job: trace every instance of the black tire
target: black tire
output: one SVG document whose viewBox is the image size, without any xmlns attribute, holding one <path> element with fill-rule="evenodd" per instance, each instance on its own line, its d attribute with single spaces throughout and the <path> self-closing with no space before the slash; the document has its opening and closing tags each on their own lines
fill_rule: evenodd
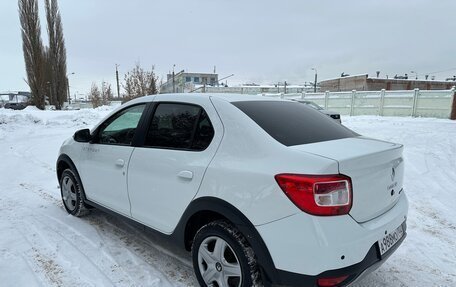
<svg viewBox="0 0 456 287">
<path fill-rule="evenodd" d="M 195 274 L 200 285 L 203 286 L 223 287 L 216 281 L 209 280 L 209 285 L 202 276 L 204 272 L 206 279 L 211 278 L 209 274 L 213 273 L 217 276 L 229 279 L 225 279 L 226 286 L 235 287 L 263 286 L 255 255 L 253 250 L 248 244 L 244 236 L 232 225 L 225 221 L 222 220 L 209 223 L 200 228 L 194 238 L 192 246 L 192 258 Z M 217 256 L 212 257 L 216 252 L 216 247 L 219 238 L 227 244 L 223 252 L 222 259 L 213 264 L 214 260 Z M 236 266 L 235 268 L 240 269 L 241 276 L 230 277 L 228 274 L 230 266 Z M 212 253 L 206 253 L 203 256 L 204 251 L 209 251 L 213 248 Z M 207 261 L 204 257 L 206 256 L 211 256 Z M 211 244 L 215 245 L 212 248 Z"/>
<path fill-rule="evenodd" d="M 78 176 L 70 169 L 65 169 L 62 174 L 60 179 L 60 183 L 61 195 L 64 207 L 69 214 L 79 217 L 83 216 L 89 213 L 88 209 L 84 202 L 83 192 L 84 192 Z"/>
</svg>

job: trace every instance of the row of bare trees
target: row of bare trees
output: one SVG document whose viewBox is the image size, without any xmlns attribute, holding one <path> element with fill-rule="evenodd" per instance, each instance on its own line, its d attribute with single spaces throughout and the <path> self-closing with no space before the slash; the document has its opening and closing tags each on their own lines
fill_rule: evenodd
<svg viewBox="0 0 456 287">
<path fill-rule="evenodd" d="M 67 97 L 68 84 L 66 62 L 66 53 L 65 42 L 63 34 L 62 22 L 57 0 L 45 0 L 45 5 L 49 46 L 44 46 L 41 39 L 41 28 L 39 19 L 38 0 L 18 0 L 19 14 L 23 44 L 23 49 L 27 78 L 27 82 L 30 88 L 32 96 L 31 102 L 39 108 L 43 109 L 48 99 L 50 105 L 55 105 L 56 109 L 61 109 Z"/>
<path fill-rule="evenodd" d="M 89 98 L 91 99 L 92 104 L 94 108 L 104 105 L 108 105 L 109 103 L 113 98 L 113 94 L 111 86 L 109 83 L 103 81 L 101 84 L 101 90 L 96 83 L 92 83 L 91 89 L 89 94 Z"/>
<path fill-rule="evenodd" d="M 125 74 L 122 85 L 124 92 L 121 99 L 116 99 L 118 100 L 127 101 L 142 96 L 156 94 L 158 93 L 158 78 L 155 74 L 153 66 L 151 70 L 146 70 L 141 67 L 139 63 L 136 63 L 133 69 Z M 113 93 L 111 87 L 111 85 L 103 81 L 100 88 L 97 83 L 93 82 L 88 96 L 94 107 L 108 104 L 113 98 Z"/>
</svg>

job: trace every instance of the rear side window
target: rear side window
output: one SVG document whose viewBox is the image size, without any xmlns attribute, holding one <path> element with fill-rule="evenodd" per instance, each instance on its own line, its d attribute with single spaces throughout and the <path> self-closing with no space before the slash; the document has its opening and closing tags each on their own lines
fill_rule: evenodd
<svg viewBox="0 0 456 287">
<path fill-rule="evenodd" d="M 212 140 L 212 139 L 214 135 L 214 130 L 208 116 L 204 110 L 202 110 L 200 116 L 195 132 L 194 137 L 191 148 L 194 150 L 203 150 L 207 148 Z"/>
<path fill-rule="evenodd" d="M 357 134 L 338 123 L 326 115 L 301 103 L 296 102 L 278 101 L 242 101 L 232 103 L 247 115 L 272 137 L 281 143 L 287 146 L 291 146 L 333 140 L 357 136 Z"/>
<path fill-rule="evenodd" d="M 183 149 L 200 151 L 206 149 L 212 140 L 214 131 L 210 121 L 205 111 L 199 106 L 187 104 L 160 103 L 156 109 L 145 140 L 145 146 L 174 149 Z"/>
</svg>

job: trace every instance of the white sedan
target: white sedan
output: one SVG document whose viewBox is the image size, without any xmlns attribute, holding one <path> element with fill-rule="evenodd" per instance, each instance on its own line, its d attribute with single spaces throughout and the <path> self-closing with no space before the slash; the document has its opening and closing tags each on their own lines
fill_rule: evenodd
<svg viewBox="0 0 456 287">
<path fill-rule="evenodd" d="M 122 105 L 91 130 L 80 130 L 62 144 L 57 162 L 57 171 L 63 202 L 68 213 L 77 216 L 85 215 L 94 207 L 121 215 L 165 235 L 191 253 L 196 276 L 201 286 L 252 286 L 273 284 L 303 286 L 346 286 L 358 280 L 381 265 L 405 239 L 408 202 L 403 187 L 404 162 L 402 157 L 403 145 L 363 137 L 344 127 L 325 115 L 300 103 L 257 96 L 209 94 L 166 94 L 139 98 Z"/>
</svg>

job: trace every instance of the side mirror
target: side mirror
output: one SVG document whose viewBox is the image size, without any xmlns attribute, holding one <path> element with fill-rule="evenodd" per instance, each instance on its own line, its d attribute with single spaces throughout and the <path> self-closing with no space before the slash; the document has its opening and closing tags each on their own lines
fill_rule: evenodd
<svg viewBox="0 0 456 287">
<path fill-rule="evenodd" d="M 76 131 L 73 137 L 76 142 L 81 142 L 85 143 L 90 142 L 90 141 L 92 138 L 89 129 L 84 129 Z"/>
</svg>

